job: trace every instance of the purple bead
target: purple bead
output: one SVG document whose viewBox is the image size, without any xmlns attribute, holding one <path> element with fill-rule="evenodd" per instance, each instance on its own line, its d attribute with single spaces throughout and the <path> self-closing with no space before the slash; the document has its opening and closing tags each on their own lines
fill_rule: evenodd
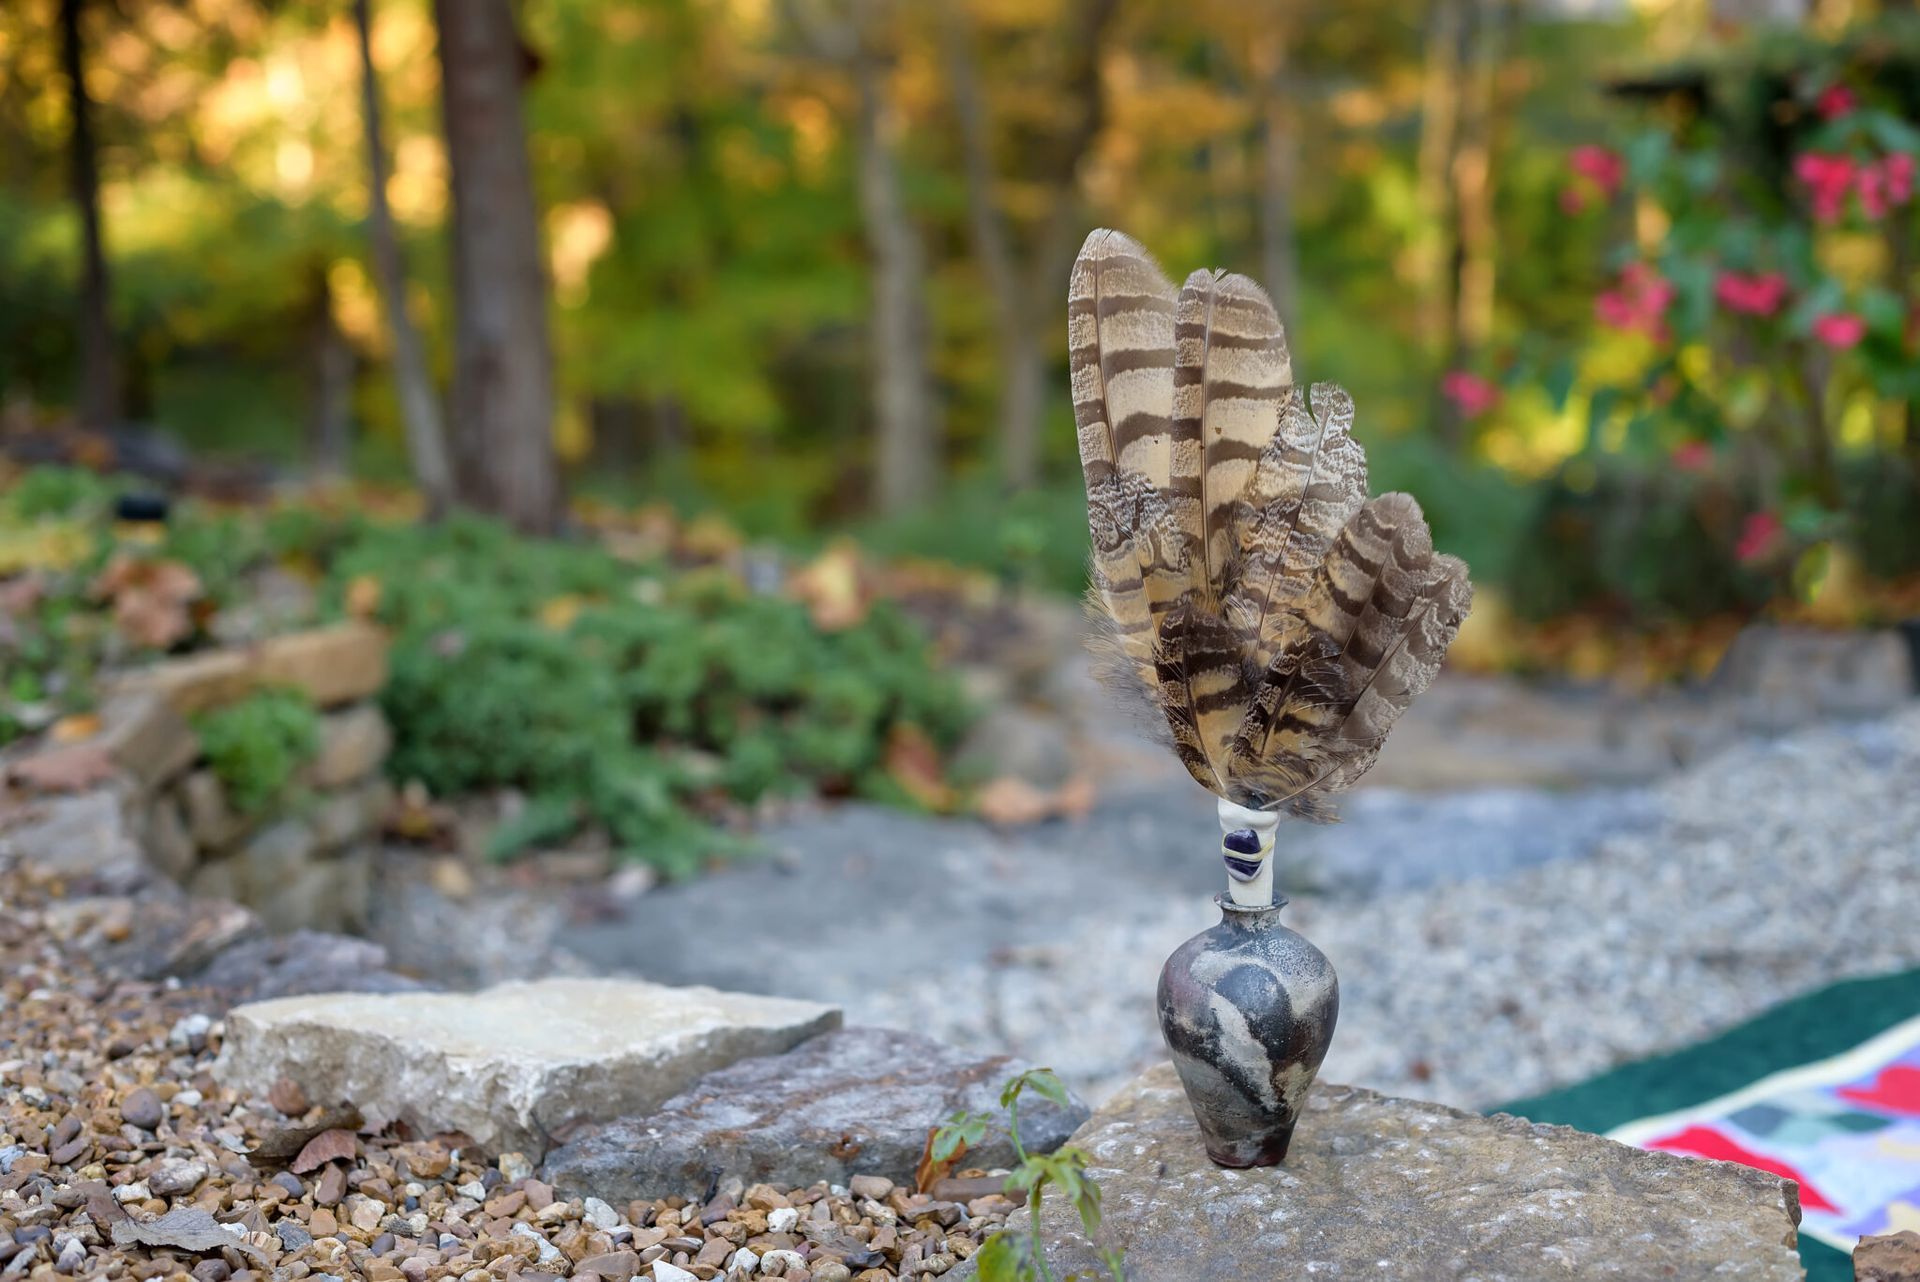
<svg viewBox="0 0 1920 1282">
<path fill-rule="evenodd" d="M 1226 833 L 1223 842 L 1225 848 L 1237 854 L 1248 855 L 1257 855 L 1261 849 L 1258 835 L 1252 828 L 1243 828 Z"/>
</svg>

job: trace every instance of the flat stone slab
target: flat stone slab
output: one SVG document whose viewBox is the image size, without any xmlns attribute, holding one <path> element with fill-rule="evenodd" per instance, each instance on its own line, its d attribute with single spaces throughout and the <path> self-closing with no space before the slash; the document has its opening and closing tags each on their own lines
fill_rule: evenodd
<svg viewBox="0 0 1920 1282">
<path fill-rule="evenodd" d="M 1006 1056 L 981 1057 L 912 1033 L 876 1028 L 853 1028 L 822 1035 L 784 1054 L 742 1061 L 701 1078 L 651 1115 L 574 1128 L 572 1141 L 548 1156 L 546 1178 L 564 1192 L 595 1196 L 619 1206 L 633 1199 L 702 1194 L 715 1179 L 730 1176 L 787 1187 L 823 1179 L 843 1184 L 854 1174 L 878 1175 L 909 1184 L 930 1130 L 963 1109 L 1001 1116 L 998 1099 L 1003 1082 L 1030 1066 Z M 1058 1147 L 1089 1114 L 1078 1101 L 1068 1110 L 1028 1095 L 1020 1107 L 1021 1134 L 1030 1149 L 1046 1152 Z M 1004 1134 L 992 1133 L 964 1159 L 967 1166 L 1010 1167 L 1015 1156 Z"/>
<path fill-rule="evenodd" d="M 1466 1279 L 1527 1282 L 1546 1277 L 1621 1279 L 1736 1277 L 1746 1282 L 1786 1282 L 1805 1276 L 1797 1252 L 1798 1186 L 1747 1167 L 1638 1150 L 1591 1134 L 1500 1115 L 1487 1117 L 1341 1085 L 1316 1085 L 1283 1167 L 1226 1171 L 1209 1163 L 1173 1067 L 1163 1064 L 1136 1078 L 1076 1132 L 1071 1141 L 1090 1153 L 1089 1172 L 1103 1190 L 1105 1245 L 1123 1248 L 1131 1282 L 1236 1282 L 1256 1278 Z M 1072 1211 L 1056 1197 L 1042 1211 L 1042 1236 L 1057 1276 L 1076 1269 L 1104 1278 Z M 973 1278 L 971 1262 L 947 1276 Z"/>
<path fill-rule="evenodd" d="M 840 1011 L 817 1003 L 622 980 L 554 979 L 499 986 L 472 994 L 408 993 L 305 995 L 237 1006 L 226 1015 L 226 1038 L 214 1072 L 221 1081 L 250 1094 L 264 1095 L 278 1077 L 291 1077 L 314 1102 L 350 1102 L 370 1117 L 401 1119 L 422 1133 L 463 1132 L 486 1150 L 542 1153 L 554 1132 L 574 1122 L 649 1113 L 704 1074 L 747 1057 L 776 1054 L 840 1024 Z"/>
</svg>

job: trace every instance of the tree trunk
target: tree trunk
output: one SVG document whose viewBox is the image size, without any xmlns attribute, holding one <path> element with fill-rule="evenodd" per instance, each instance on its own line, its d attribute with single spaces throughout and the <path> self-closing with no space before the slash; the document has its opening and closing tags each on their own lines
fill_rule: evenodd
<svg viewBox="0 0 1920 1282">
<path fill-rule="evenodd" d="M 1495 186 L 1494 169 L 1500 114 L 1498 83 L 1506 16 L 1505 0 L 1479 0 L 1472 20 L 1471 55 L 1466 69 L 1462 116 L 1452 168 L 1457 225 L 1458 273 L 1455 285 L 1455 365 L 1476 356 L 1491 339 L 1495 296 L 1496 250 Z"/>
<path fill-rule="evenodd" d="M 307 339 L 309 384 L 308 425 L 310 452 L 317 475 L 327 479 L 343 479 L 349 471 L 351 439 L 351 397 L 354 354 L 333 318 L 331 290 L 323 263 L 314 265 Z"/>
<path fill-rule="evenodd" d="M 1422 252 L 1419 257 L 1420 291 L 1420 340 L 1436 360 L 1443 360 L 1452 347 L 1451 324 L 1453 311 L 1449 266 L 1455 257 L 1451 183 L 1462 99 L 1461 46 L 1464 25 L 1463 0 L 1432 0 L 1429 14 L 1422 97 L 1422 116 L 1417 161 L 1417 201 L 1422 217 Z"/>
<path fill-rule="evenodd" d="M 991 146 L 991 124 L 981 92 L 972 35 L 962 5 L 956 0 L 945 8 L 948 67 L 961 142 L 971 238 L 992 299 L 1000 366 L 999 426 L 1002 473 L 1006 488 L 1017 492 L 1035 486 L 1039 472 L 1039 424 L 1043 405 L 1044 355 L 1032 332 L 1028 285 L 1021 278 L 1006 222 L 994 196 L 995 174 Z"/>
<path fill-rule="evenodd" d="M 429 518 L 443 516 L 454 500 L 454 484 L 439 402 L 420 337 L 406 308 L 406 268 L 387 196 L 387 170 L 378 77 L 372 54 L 370 0 L 353 0 L 362 69 L 362 106 L 369 181 L 368 238 L 374 273 L 392 341 L 392 369 L 413 476 L 425 499 Z"/>
<path fill-rule="evenodd" d="M 76 405 L 79 422 L 88 429 L 105 430 L 117 425 L 120 415 L 119 377 L 110 314 L 110 287 L 102 227 L 96 146 L 92 123 L 92 103 L 85 84 L 82 21 L 83 0 L 60 0 L 58 13 L 64 70 L 68 81 L 70 176 L 72 195 L 81 220 L 83 260 L 78 332 L 80 361 Z"/>
<path fill-rule="evenodd" d="M 1284 327 L 1291 332 L 1297 317 L 1299 286 L 1294 196 L 1298 167 L 1298 139 L 1289 84 L 1285 33 L 1274 23 L 1264 27 L 1253 49 L 1255 75 L 1259 90 L 1260 134 L 1261 145 L 1259 219 L 1265 284 Z"/>
<path fill-rule="evenodd" d="M 899 513 L 920 506 L 933 496 L 937 466 L 937 436 L 926 353 L 929 327 L 925 309 L 924 257 L 919 235 L 906 206 L 898 170 L 896 125 L 885 98 L 883 60 L 868 47 L 865 32 L 852 66 L 858 100 L 854 137 L 857 156 L 859 198 L 873 270 L 872 351 L 877 437 L 871 501 L 881 513 Z M 871 17 L 870 7 L 862 5 L 862 18 Z"/>
<path fill-rule="evenodd" d="M 545 277 L 521 104 L 522 55 L 509 0 L 433 0 L 440 41 L 444 122 L 451 180 L 453 285 L 456 308 L 456 347 L 451 409 L 466 466 L 460 480 L 464 499 L 528 532 L 549 532 L 558 525 L 562 500 L 552 439 L 553 379 Z"/>
</svg>

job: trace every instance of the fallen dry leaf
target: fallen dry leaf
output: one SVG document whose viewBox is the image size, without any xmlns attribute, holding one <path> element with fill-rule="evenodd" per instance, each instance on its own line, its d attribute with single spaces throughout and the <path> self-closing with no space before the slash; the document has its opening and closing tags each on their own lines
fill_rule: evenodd
<svg viewBox="0 0 1920 1282">
<path fill-rule="evenodd" d="M 838 542 L 788 578 L 786 589 L 789 596 L 805 605 L 815 626 L 826 632 L 844 630 L 860 623 L 866 616 L 872 596 L 857 546 L 847 542 Z"/>
<path fill-rule="evenodd" d="M 333 1160 L 353 1157 L 357 1150 L 357 1138 L 352 1130 L 336 1128 L 324 1131 L 309 1140 L 294 1159 L 289 1168 L 294 1174 L 306 1174 Z"/>
<path fill-rule="evenodd" d="M 202 1254 L 230 1248 L 266 1263 L 265 1254 L 249 1243 L 244 1236 L 231 1232 L 208 1212 L 197 1207 L 178 1207 L 152 1220 L 120 1220 L 112 1225 L 111 1236 L 115 1245 L 163 1246 Z"/>
<path fill-rule="evenodd" d="M 917 802 L 934 810 L 950 809 L 954 801 L 953 791 L 945 780 L 937 747 L 919 727 L 903 723 L 895 726 L 889 736 L 885 756 L 885 767 L 890 777 Z"/>
<path fill-rule="evenodd" d="M 939 1128 L 929 1129 L 922 1153 L 915 1170 L 915 1188 L 922 1193 L 932 1189 L 936 1183 L 951 1174 L 970 1147 L 963 1139 L 958 1141 L 956 1149 L 944 1160 L 937 1160 L 934 1156 L 934 1147 Z"/>
<path fill-rule="evenodd" d="M 349 616 L 360 619 L 369 619 L 377 612 L 382 598 L 382 585 L 378 579 L 368 573 L 351 578 L 346 588 L 344 596 L 344 607 Z"/>
<path fill-rule="evenodd" d="M 195 624 L 192 606 L 202 595 L 202 584 L 191 568 L 177 561 L 140 559 L 122 552 L 116 555 L 96 578 L 91 588 L 95 597 L 111 601 L 116 625 L 127 639 L 137 645 L 165 650 L 191 633 Z"/>
<path fill-rule="evenodd" d="M 52 742 L 62 744 L 76 743 L 90 738 L 97 734 L 101 726 L 101 718 L 95 713 L 78 713 L 62 717 L 49 727 L 48 734 Z"/>
<path fill-rule="evenodd" d="M 974 796 L 974 807 L 984 820 L 998 826 L 1022 825 L 1056 817 L 1077 819 L 1089 814 L 1097 798 L 1097 788 L 1091 775 L 1078 773 L 1055 790 L 1040 789 L 1014 776 L 999 776 L 980 788 Z"/>
<path fill-rule="evenodd" d="M 46 792 L 69 792 L 82 791 L 107 781 L 116 773 L 116 767 L 105 745 L 92 742 L 83 742 L 45 750 L 14 764 L 10 771 L 12 779 L 36 790 Z"/>
<path fill-rule="evenodd" d="M 279 1169 L 295 1159 L 315 1137 L 334 1129 L 356 1130 L 364 1124 L 364 1117 L 357 1108 L 345 1107 L 328 1110 L 312 1124 L 286 1127 L 267 1133 L 247 1155 L 249 1162 L 259 1169 Z"/>
</svg>

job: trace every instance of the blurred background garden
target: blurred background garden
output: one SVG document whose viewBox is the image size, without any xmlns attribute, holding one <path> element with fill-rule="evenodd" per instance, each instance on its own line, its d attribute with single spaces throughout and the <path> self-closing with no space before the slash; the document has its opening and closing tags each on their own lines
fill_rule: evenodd
<svg viewBox="0 0 1920 1282">
<path fill-rule="evenodd" d="M 397 971 L 452 985 L 593 970 L 837 1000 L 855 1016 L 1045 1060 L 1096 1099 L 1161 1054 L 1147 999 L 1161 956 L 1206 919 L 1215 833 L 1207 799 L 1103 703 L 1081 655 L 1087 528 L 1066 377 L 1066 273 L 1090 227 L 1124 227 L 1180 276 L 1205 263 L 1262 279 L 1288 326 L 1296 377 L 1350 388 L 1376 491 L 1408 489 L 1476 582 L 1475 612 L 1338 829 L 1287 829 L 1282 880 L 1350 995 L 1330 1076 L 1480 1108 L 1552 1090 L 1657 1051 L 1705 1057 L 1528 1110 L 1606 1130 L 1860 1043 L 1915 1012 L 1920 625 L 1920 11 L 1896 0 L 19 0 L 0 10 L 0 771 L 0 836 L 34 859 L 138 857 L 208 899 L 244 901 L 273 930 L 345 930 L 377 940 Z M 1887 1185 L 1821 1222 L 1829 1244 L 1920 1216 L 1910 1162 Z M 1749 1018 L 1775 1019 L 1730 1052 L 1706 1041 Z M 1824 986 L 1875 974 L 1888 986 L 1842 1001 Z"/>
</svg>

